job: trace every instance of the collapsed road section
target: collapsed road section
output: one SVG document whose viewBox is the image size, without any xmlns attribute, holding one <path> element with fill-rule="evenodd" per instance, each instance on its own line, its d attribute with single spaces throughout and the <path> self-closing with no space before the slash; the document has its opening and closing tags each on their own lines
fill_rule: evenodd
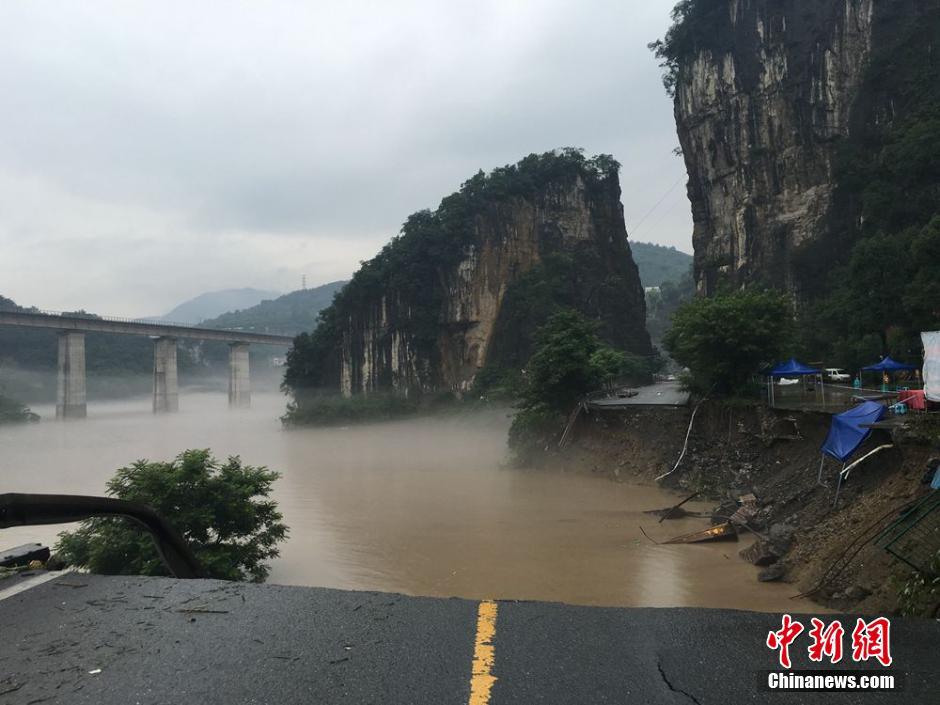
<svg viewBox="0 0 940 705">
<path fill-rule="evenodd" d="M 777 667 L 777 653 L 766 646 L 768 632 L 780 628 L 780 615 L 725 610 L 595 608 L 531 602 L 489 602 L 199 580 L 97 576 L 69 572 L 0 599 L 0 701 L 4 703 L 225 703 L 426 703 L 462 705 L 469 703 L 731 703 L 788 697 L 761 691 L 761 677 Z M 892 668 L 902 691 L 865 693 L 864 703 L 930 702 L 937 681 L 940 626 L 936 620 L 898 620 L 891 625 Z M 790 649 L 794 669 L 818 669 L 802 645 Z M 801 693 L 800 702 L 839 703 L 841 694 Z M 847 672 L 859 666 L 846 659 L 834 667 Z M 20 576 L 3 582 L 28 581 Z"/>
</svg>

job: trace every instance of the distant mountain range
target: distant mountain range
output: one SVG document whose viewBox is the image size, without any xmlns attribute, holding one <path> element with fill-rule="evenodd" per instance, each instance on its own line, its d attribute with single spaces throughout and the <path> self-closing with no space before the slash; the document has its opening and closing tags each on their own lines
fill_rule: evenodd
<svg viewBox="0 0 940 705">
<path fill-rule="evenodd" d="M 666 282 L 678 282 L 691 270 L 693 260 L 692 256 L 673 247 L 668 247 L 651 243 L 630 241 L 630 245 L 633 257 L 638 267 L 641 281 L 644 287 L 659 287 Z"/>
<path fill-rule="evenodd" d="M 239 289 L 229 289 L 204 293 L 180 304 L 164 315 L 157 317 L 152 317 L 152 320 L 164 320 L 170 322 L 193 324 L 215 317 L 227 312 L 248 308 L 256 305 L 266 299 L 272 299 L 280 296 L 281 292 L 249 288 Z"/>
<path fill-rule="evenodd" d="M 316 325 L 319 312 L 331 304 L 334 296 L 347 282 L 336 281 L 313 288 L 295 291 L 272 299 L 262 301 L 256 305 L 240 310 L 231 311 L 201 322 L 205 327 L 248 330 L 286 335 L 292 335 L 313 330 Z"/>
</svg>

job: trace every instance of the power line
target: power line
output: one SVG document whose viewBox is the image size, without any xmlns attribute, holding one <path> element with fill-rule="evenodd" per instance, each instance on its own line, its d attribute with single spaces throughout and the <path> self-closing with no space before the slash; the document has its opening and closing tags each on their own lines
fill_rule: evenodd
<svg viewBox="0 0 940 705">
<path fill-rule="evenodd" d="M 663 195 L 647 212 L 636 225 L 631 228 L 630 237 L 634 238 L 642 225 L 658 208 L 686 176 L 685 174 L 681 175 Z"/>
</svg>

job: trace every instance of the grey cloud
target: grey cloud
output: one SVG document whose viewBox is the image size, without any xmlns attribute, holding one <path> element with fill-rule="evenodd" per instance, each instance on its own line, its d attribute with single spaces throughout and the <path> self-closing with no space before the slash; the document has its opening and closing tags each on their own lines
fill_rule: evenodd
<svg viewBox="0 0 940 705">
<path fill-rule="evenodd" d="M 530 152 L 572 145 L 614 154 L 621 162 L 627 224 L 635 223 L 683 173 L 682 162 L 670 153 L 677 144 L 670 103 L 645 43 L 664 33 L 673 0 L 622 2 L 604 1 L 347 3 L 249 2 L 73 2 L 1 4 L 0 9 L 0 128 L 10 138 L 0 142 L 0 230 L 0 294 L 54 308 L 73 304 L 113 313 L 154 313 L 203 290 L 233 286 L 291 289 L 305 272 L 310 280 L 347 276 L 396 231 L 410 211 L 433 206 L 474 172 L 515 161 Z M 688 204 L 680 185 L 641 230 L 641 237 L 689 249 L 691 226 Z M 164 271 L 163 286 L 148 284 L 151 269 Z M 16 260 L 39 256 L 46 266 L 23 266 Z M 29 278 L 44 273 L 43 286 Z"/>
</svg>

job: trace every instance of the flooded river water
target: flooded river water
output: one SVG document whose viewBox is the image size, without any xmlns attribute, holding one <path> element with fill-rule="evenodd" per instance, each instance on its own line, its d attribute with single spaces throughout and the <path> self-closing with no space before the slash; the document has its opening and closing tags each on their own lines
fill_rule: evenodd
<svg viewBox="0 0 940 705">
<path fill-rule="evenodd" d="M 100 494 L 115 469 L 141 458 L 166 460 L 186 448 L 211 448 L 218 457 L 237 453 L 249 464 L 262 464 L 283 473 L 274 490 L 291 533 L 272 569 L 269 582 L 399 592 L 417 595 L 528 599 L 611 606 L 702 606 L 790 612 L 819 609 L 811 603 L 789 600 L 793 586 L 757 583 L 755 568 L 737 558 L 743 543 L 678 546 L 655 545 L 638 530 L 641 524 L 656 541 L 708 526 L 701 518 L 659 523 L 643 511 L 674 505 L 676 496 L 654 487 L 619 484 L 590 476 L 505 468 L 507 415 L 493 412 L 355 427 L 284 431 L 277 420 L 285 401 L 278 394 L 255 395 L 251 411 L 229 411 L 224 394 L 183 392 L 178 415 L 153 416 L 149 399 L 90 403 L 88 420 L 63 423 L 49 420 L 50 408 L 37 408 L 45 420 L 36 425 L 0 427 L 0 491 Z M 58 527 L 20 527 L 0 531 L 0 548 L 30 541 L 54 542 Z"/>
</svg>

